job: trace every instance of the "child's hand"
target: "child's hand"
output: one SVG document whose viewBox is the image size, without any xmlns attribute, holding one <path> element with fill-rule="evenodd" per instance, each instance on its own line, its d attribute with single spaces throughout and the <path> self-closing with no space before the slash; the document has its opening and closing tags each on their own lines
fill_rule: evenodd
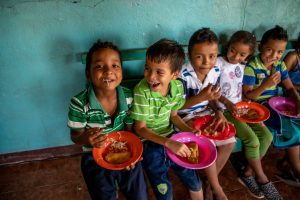
<svg viewBox="0 0 300 200">
<path fill-rule="evenodd" d="M 191 154 L 191 152 L 189 148 L 184 144 L 180 142 L 169 139 L 165 144 L 165 146 L 173 152 L 173 153 L 182 157 L 189 157 Z"/>
<path fill-rule="evenodd" d="M 238 110 L 235 104 L 234 105 L 231 101 L 227 101 L 229 102 L 226 102 L 225 107 L 226 105 L 227 110 L 234 115 L 236 115 L 238 112 Z"/>
<path fill-rule="evenodd" d="M 276 72 L 267 77 L 266 81 L 264 83 L 265 87 L 268 88 L 269 88 L 280 83 L 281 79 L 281 75 L 279 71 L 276 71 Z"/>
<path fill-rule="evenodd" d="M 90 144 L 94 147 L 100 148 L 101 147 L 104 145 L 106 138 L 107 140 L 106 135 L 102 135 L 103 131 L 102 129 L 98 128 L 90 128 L 86 130 L 86 134 L 88 135 L 88 140 Z"/>
<path fill-rule="evenodd" d="M 128 166 L 125 168 L 125 169 L 129 171 L 134 169 L 137 162 L 144 160 L 143 159 L 143 157 L 142 157 L 136 162 L 132 163 Z"/>
<path fill-rule="evenodd" d="M 229 129 L 229 127 L 228 123 L 226 119 L 221 111 L 217 111 L 215 114 L 215 117 L 211 124 L 214 124 L 214 128 L 213 131 L 216 131 L 219 126 L 221 125 L 222 129 L 221 131 L 222 133 L 225 129 Z"/>
<path fill-rule="evenodd" d="M 221 90 L 219 86 L 217 85 L 213 86 L 212 84 L 208 84 L 198 95 L 203 95 L 206 99 L 207 100 L 214 100 L 219 99 L 219 98 L 221 95 Z"/>
</svg>

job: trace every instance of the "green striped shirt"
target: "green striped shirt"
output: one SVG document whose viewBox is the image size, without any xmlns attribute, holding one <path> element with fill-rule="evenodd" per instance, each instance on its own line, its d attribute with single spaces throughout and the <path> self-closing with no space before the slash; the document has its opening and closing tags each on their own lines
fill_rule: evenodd
<svg viewBox="0 0 300 200">
<path fill-rule="evenodd" d="M 131 106 L 132 100 L 132 92 L 128 89 L 121 86 L 117 86 L 118 104 L 118 108 L 117 113 L 113 121 L 110 116 L 102 107 L 96 97 L 92 86 L 90 83 L 89 87 L 72 98 L 69 106 L 68 121 L 68 127 L 73 130 L 78 130 L 80 129 L 97 127 L 103 129 L 105 134 L 124 129 L 124 124 L 132 124 L 133 120 L 129 116 L 129 109 Z M 91 151 L 91 146 L 84 145 L 83 148 L 84 151 Z"/>
<path fill-rule="evenodd" d="M 151 91 L 146 80 L 142 79 L 137 85 L 134 90 L 134 98 L 133 105 L 131 111 L 131 118 L 138 121 L 142 121 L 146 122 L 147 128 L 152 129 L 156 133 L 163 136 L 167 136 L 174 131 L 172 123 L 170 121 L 170 117 L 171 111 L 175 111 L 180 109 L 184 105 L 185 101 L 184 96 L 184 90 L 183 86 L 181 82 L 177 80 L 172 80 L 170 83 L 170 87 L 169 94 L 165 97 L 160 94 L 161 93 Z"/>
</svg>

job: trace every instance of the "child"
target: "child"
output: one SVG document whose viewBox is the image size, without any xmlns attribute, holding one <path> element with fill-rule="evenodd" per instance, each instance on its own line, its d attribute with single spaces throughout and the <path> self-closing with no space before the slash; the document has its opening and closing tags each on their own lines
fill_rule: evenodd
<svg viewBox="0 0 300 200">
<path fill-rule="evenodd" d="M 105 169 L 96 164 L 91 153 L 92 147 L 102 147 L 106 139 L 105 135 L 115 131 L 122 130 L 127 126 L 129 130 L 133 121 L 129 118 L 128 113 L 132 100 L 132 94 L 130 90 L 121 86 L 122 76 L 122 69 L 121 56 L 120 52 L 116 46 L 109 42 L 96 41 L 90 49 L 87 55 L 85 72 L 87 78 L 90 82 L 85 90 L 72 98 L 70 104 L 68 118 L 69 116 L 68 125 L 71 130 L 71 138 L 74 143 L 83 145 L 84 154 L 82 158 L 81 167 L 83 175 L 92 199 L 116 199 L 116 191 L 118 186 L 127 199 L 147 199 L 147 195 L 146 186 L 140 161 L 134 166 L 134 162 L 129 170 L 114 171 Z"/>
<path fill-rule="evenodd" d="M 299 36 L 295 46 L 295 51 L 292 51 L 288 53 L 284 59 L 287 69 L 289 72 L 289 76 L 294 86 L 298 92 L 299 95 L 300 93 L 300 34 Z"/>
<path fill-rule="evenodd" d="M 180 77 L 182 80 L 186 89 L 186 102 L 179 112 L 180 116 L 189 124 L 193 124 L 194 118 L 197 116 L 209 115 L 213 113 L 208 109 L 209 100 L 211 106 L 215 113 L 215 120 L 216 124 L 214 128 L 215 130 L 219 125 L 223 126 L 223 130 L 228 127 L 227 122 L 220 109 L 216 106 L 215 102 L 220 96 L 220 91 L 217 86 L 212 86 L 217 84 L 220 74 L 219 67 L 215 66 L 218 53 L 218 39 L 214 32 L 213 32 L 206 27 L 195 32 L 190 38 L 188 48 L 189 63 L 185 64 L 182 69 Z M 224 166 L 228 159 L 234 147 L 236 140 L 234 136 L 228 139 L 220 141 L 214 141 L 218 148 L 218 156 L 216 162 L 205 170 L 209 182 L 217 199 L 228 199 L 218 181 L 218 174 Z M 211 193 L 210 185 L 205 192 L 207 193 Z M 211 196 L 206 194 L 207 198 L 211 198 Z M 214 122 L 210 123 L 214 125 Z"/>
<path fill-rule="evenodd" d="M 219 100 L 223 103 L 222 107 L 227 109 L 224 114 L 228 121 L 232 122 L 236 129 L 236 136 L 240 138 L 244 144 L 245 154 L 248 164 L 244 172 L 239 175 L 238 181 L 247 188 L 251 195 L 257 198 L 263 198 L 264 196 L 268 199 L 271 199 L 267 196 L 274 193 L 272 198 L 276 196 L 275 200 L 281 197 L 274 186 L 269 180 L 263 170 L 261 160 L 266 153 L 272 141 L 272 135 L 268 128 L 260 123 L 253 124 L 249 124 L 239 121 L 233 117 L 233 114 L 238 114 L 235 104 L 242 100 L 242 82 L 245 65 L 243 64 L 254 54 L 256 45 L 256 37 L 248 31 L 238 31 L 233 34 L 229 41 L 227 51 L 224 57 L 218 57 L 218 62 L 221 72 L 220 84 L 222 89 L 222 95 Z M 252 174 L 253 170 L 255 174 L 255 178 Z M 224 87 L 230 88 L 226 91 Z"/>
<path fill-rule="evenodd" d="M 133 106 L 131 112 L 131 116 L 135 121 L 135 130 L 141 137 L 145 138 L 143 158 L 142 164 L 150 180 L 156 198 L 160 200 L 164 199 L 168 200 L 173 199 L 172 192 L 172 187 L 168 175 L 168 169 L 171 167 L 178 176 L 184 185 L 188 187 L 190 193 L 191 199 L 203 199 L 201 186 L 201 182 L 195 170 L 186 169 L 176 164 L 168 158 L 165 151 L 165 147 L 169 148 L 174 153 L 183 157 L 188 157 L 191 153 L 189 149 L 185 144 L 169 139 L 174 131 L 173 124 L 178 127 L 181 131 L 194 131 L 190 127 L 185 124 L 177 114 L 177 110 L 181 108 L 185 101 L 183 94 L 183 87 L 180 81 L 176 80 L 184 61 L 184 52 L 182 48 L 177 42 L 171 40 L 163 39 L 157 42 L 148 48 L 146 54 L 146 62 L 144 72 L 144 79 L 138 83 L 134 90 L 134 97 Z"/>
<path fill-rule="evenodd" d="M 276 96 L 278 91 L 277 86 L 280 82 L 297 104 L 297 111 L 300 112 L 300 99 L 289 77 L 285 64 L 280 60 L 285 50 L 287 44 L 288 38 L 287 32 L 281 26 L 277 26 L 269 30 L 264 33 L 259 48 L 260 54 L 257 56 L 246 66 L 243 81 L 243 91 L 246 97 L 253 100 L 260 101 L 266 100 L 273 96 Z M 287 146 L 287 151 L 289 156 L 289 160 L 295 168 L 295 174 L 299 179 L 300 175 L 299 147 L 300 133 L 299 120 L 295 120 L 287 117 L 279 117 L 277 113 L 270 108 L 271 116 L 265 123 L 275 134 L 273 139 L 277 138 L 277 134 L 283 134 L 284 140 L 299 141 L 293 147 Z M 280 127 L 281 123 L 283 127 Z"/>
</svg>

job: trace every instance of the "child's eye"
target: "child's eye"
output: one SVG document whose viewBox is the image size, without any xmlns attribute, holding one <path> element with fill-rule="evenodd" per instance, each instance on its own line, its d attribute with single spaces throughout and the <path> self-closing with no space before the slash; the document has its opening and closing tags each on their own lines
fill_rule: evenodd
<svg viewBox="0 0 300 200">
<path fill-rule="evenodd" d="M 200 55 L 198 55 L 194 58 L 198 59 L 202 59 L 202 56 Z"/>
<path fill-rule="evenodd" d="M 277 52 L 280 54 L 281 54 L 285 53 L 282 51 Z"/>
<path fill-rule="evenodd" d="M 96 65 L 95 68 L 98 69 L 103 69 L 104 65 Z"/>
<path fill-rule="evenodd" d="M 214 55 L 210 55 L 210 59 L 214 59 L 216 56 Z"/>
<path fill-rule="evenodd" d="M 161 71 L 157 71 L 158 76 L 159 75 L 163 75 L 164 73 Z"/>
<path fill-rule="evenodd" d="M 113 64 L 112 67 L 115 68 L 120 68 L 120 66 L 116 64 Z"/>
</svg>

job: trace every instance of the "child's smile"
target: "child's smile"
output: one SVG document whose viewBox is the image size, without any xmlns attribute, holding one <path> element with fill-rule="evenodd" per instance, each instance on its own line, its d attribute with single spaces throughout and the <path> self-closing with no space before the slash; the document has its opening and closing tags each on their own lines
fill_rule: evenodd
<svg viewBox="0 0 300 200">
<path fill-rule="evenodd" d="M 98 89 L 113 90 L 121 83 L 122 77 L 122 71 L 121 62 L 119 56 L 117 52 L 111 49 L 107 48 L 98 51 L 93 54 L 91 66 L 89 75 L 89 79 L 93 82 L 94 87 Z"/>
<path fill-rule="evenodd" d="M 165 96 L 168 94 L 169 86 L 170 81 L 177 78 L 177 77 L 176 73 L 172 72 L 171 71 L 170 61 L 163 61 L 159 63 L 154 62 L 149 59 L 147 59 L 144 71 L 144 76 L 148 83 L 151 90 L 151 91 L 158 92 L 163 96 Z"/>
<path fill-rule="evenodd" d="M 261 53 L 260 57 L 265 67 L 269 69 L 271 65 L 273 65 L 275 61 L 280 60 L 285 50 L 287 43 L 286 41 L 282 40 L 277 40 L 269 39 L 265 44 L 260 47 L 260 51 Z"/>
</svg>

